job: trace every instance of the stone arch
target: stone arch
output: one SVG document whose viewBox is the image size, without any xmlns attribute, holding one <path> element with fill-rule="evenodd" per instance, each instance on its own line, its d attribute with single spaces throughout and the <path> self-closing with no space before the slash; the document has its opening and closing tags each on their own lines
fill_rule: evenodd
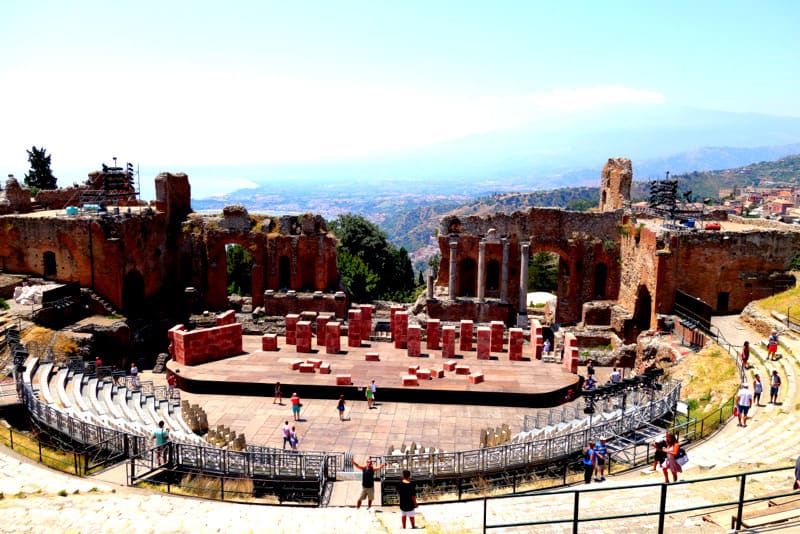
<svg viewBox="0 0 800 534">
<path fill-rule="evenodd" d="M 122 306 L 124 314 L 134 317 L 139 317 L 143 315 L 146 310 L 145 305 L 145 286 L 144 279 L 138 271 L 132 270 L 126 274 L 123 281 L 122 294 Z"/>
<path fill-rule="evenodd" d="M 500 286 L 500 263 L 496 260 L 492 259 L 487 262 L 486 269 L 485 287 L 487 291 L 497 291 Z"/>
<path fill-rule="evenodd" d="M 465 258 L 459 262 L 458 271 L 458 283 L 457 296 L 474 297 L 477 291 L 477 264 L 475 260 L 471 258 Z"/>
<path fill-rule="evenodd" d="M 278 261 L 278 288 L 282 290 L 291 289 L 291 259 L 287 256 L 281 255 Z"/>
<path fill-rule="evenodd" d="M 636 326 L 639 332 L 649 329 L 651 324 L 652 306 L 652 297 L 648 288 L 644 285 L 640 285 L 637 291 L 636 303 L 635 305 L 633 318 Z"/>
<path fill-rule="evenodd" d="M 608 266 L 604 263 L 599 263 L 595 266 L 594 279 L 594 294 L 596 298 L 601 299 L 606 298 L 606 287 L 608 275 Z"/>
<path fill-rule="evenodd" d="M 57 276 L 57 265 L 55 253 L 52 251 L 45 251 L 43 254 L 43 276 L 46 277 L 53 277 L 53 278 Z"/>
</svg>

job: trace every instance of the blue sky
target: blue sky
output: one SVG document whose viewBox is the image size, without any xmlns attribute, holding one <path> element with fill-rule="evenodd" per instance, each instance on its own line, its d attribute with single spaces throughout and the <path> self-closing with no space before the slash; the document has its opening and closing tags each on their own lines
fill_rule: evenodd
<svg viewBox="0 0 800 534">
<path fill-rule="evenodd" d="M 192 173 L 192 167 L 359 158 L 558 118 L 618 103 L 680 106 L 800 117 L 800 3 L 771 1 L 642 2 L 584 1 L 335 2 L 11 1 L 0 3 L 0 88 L 0 171 L 22 177 L 28 168 L 25 150 L 32 145 L 47 147 L 61 185 L 83 180 L 88 172 L 114 156 L 154 169 Z"/>
</svg>

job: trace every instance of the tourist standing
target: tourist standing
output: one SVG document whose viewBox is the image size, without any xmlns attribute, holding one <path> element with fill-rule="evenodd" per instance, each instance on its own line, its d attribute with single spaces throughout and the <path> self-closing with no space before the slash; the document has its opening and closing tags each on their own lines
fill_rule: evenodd
<svg viewBox="0 0 800 534">
<path fill-rule="evenodd" d="M 777 370 L 773 370 L 770 379 L 770 404 L 776 404 L 780 385 L 781 385 L 781 380 Z"/>
<path fill-rule="evenodd" d="M 589 359 L 587 363 L 587 369 L 586 367 L 587 376 L 590 378 L 594 376 L 595 372 L 592 359 Z"/>
<path fill-rule="evenodd" d="M 662 465 L 666 459 L 666 451 L 665 453 L 666 441 L 664 440 L 660 440 L 653 443 L 653 447 L 655 448 L 654 457 L 654 462 L 652 471 L 656 472 L 658 467 L 662 467 Z"/>
<path fill-rule="evenodd" d="M 595 464 L 594 468 L 595 482 L 600 482 L 605 481 L 604 473 L 605 467 L 605 461 L 607 454 L 606 440 L 605 437 L 600 437 L 594 448 L 595 456 Z"/>
<path fill-rule="evenodd" d="M 297 452 L 297 447 L 299 440 L 299 438 L 297 434 L 295 426 L 291 426 L 290 437 L 290 442 L 291 448 L 293 452 Z"/>
<path fill-rule="evenodd" d="M 375 473 L 385 466 L 384 464 L 374 467 L 370 458 L 366 459 L 366 465 L 362 466 L 355 461 L 355 459 L 351 459 L 351 463 L 358 469 L 362 471 L 362 490 L 357 502 L 357 509 L 359 509 L 364 498 L 368 500 L 367 509 L 370 509 L 372 501 L 374 500 L 374 481 Z"/>
<path fill-rule="evenodd" d="M 592 475 L 594 471 L 595 463 L 595 452 L 593 448 L 591 441 L 584 449 L 583 461 L 584 473 L 584 480 L 586 484 L 590 484 L 592 479 Z"/>
<path fill-rule="evenodd" d="M 748 364 L 750 353 L 749 341 L 744 341 L 741 354 L 742 368 L 747 370 Z"/>
<path fill-rule="evenodd" d="M 666 433 L 666 446 L 664 450 L 666 453 L 666 458 L 663 465 L 663 471 L 665 479 L 665 483 L 669 484 L 669 472 L 672 473 L 673 482 L 677 482 L 677 473 L 682 472 L 682 467 L 678 464 L 676 459 L 680 450 L 680 445 L 676 436 L 671 433 Z"/>
<path fill-rule="evenodd" d="M 545 339 L 543 343 L 543 354 L 547 356 L 549 356 L 549 355 L 551 351 L 551 343 L 549 339 Z"/>
<path fill-rule="evenodd" d="M 292 394 L 290 401 L 291 401 L 292 410 L 294 421 L 300 421 L 300 411 L 301 405 L 300 400 L 296 392 Z"/>
<path fill-rule="evenodd" d="M 280 382 L 276 382 L 274 388 L 274 395 L 273 404 L 277 403 L 282 406 L 283 405 L 282 400 L 282 394 Z"/>
<path fill-rule="evenodd" d="M 410 479 L 411 475 L 410 470 L 406 469 L 402 472 L 403 477 L 399 486 L 398 485 L 399 504 L 401 512 L 402 529 L 406 529 L 406 519 L 410 518 L 411 528 L 415 530 L 415 508 L 418 506 L 415 485 Z"/>
<path fill-rule="evenodd" d="M 621 380 L 621 375 L 620 371 L 616 368 L 614 367 L 610 376 L 610 379 L 611 383 L 615 384 L 620 382 Z"/>
<path fill-rule="evenodd" d="M 740 427 L 746 427 L 748 411 L 752 403 L 753 398 L 752 394 L 749 390 L 748 384 L 746 382 L 741 385 L 741 388 L 737 394 L 738 425 Z"/>
<path fill-rule="evenodd" d="M 177 381 L 176 380 L 176 374 L 168 371 L 167 374 L 168 396 L 169 399 L 173 398 L 174 393 Z"/>
<path fill-rule="evenodd" d="M 768 360 L 776 360 L 777 358 L 778 338 L 778 334 L 776 330 L 773 330 L 770 335 L 768 339 Z"/>
<path fill-rule="evenodd" d="M 344 416 L 345 406 L 346 404 L 344 395 L 340 395 L 337 405 L 337 409 L 339 416 L 340 421 L 344 421 Z"/>
<path fill-rule="evenodd" d="M 762 393 L 763 389 L 763 385 L 759 374 L 757 373 L 754 378 L 753 385 L 753 399 L 756 405 L 756 406 L 760 406 L 760 397 Z"/>
<path fill-rule="evenodd" d="M 166 463 L 166 453 L 168 438 L 168 430 L 165 426 L 164 421 L 159 421 L 158 428 L 153 433 L 152 437 L 155 442 L 156 452 L 158 463 L 159 466 Z"/>
<path fill-rule="evenodd" d="M 372 393 L 372 397 L 373 405 L 375 404 L 376 398 L 377 388 L 374 378 L 371 382 L 370 387 Z"/>
<path fill-rule="evenodd" d="M 793 489 L 796 490 L 800 489 L 800 455 L 797 459 L 795 468 Z"/>
<path fill-rule="evenodd" d="M 287 420 L 284 425 L 282 429 L 283 441 L 283 448 L 285 451 L 286 444 L 289 443 L 291 448 L 290 438 L 291 434 L 291 428 Z"/>
<path fill-rule="evenodd" d="M 365 388 L 365 393 L 368 406 L 368 410 L 373 408 L 374 400 L 374 393 L 373 393 L 371 385 L 367 385 Z"/>
</svg>

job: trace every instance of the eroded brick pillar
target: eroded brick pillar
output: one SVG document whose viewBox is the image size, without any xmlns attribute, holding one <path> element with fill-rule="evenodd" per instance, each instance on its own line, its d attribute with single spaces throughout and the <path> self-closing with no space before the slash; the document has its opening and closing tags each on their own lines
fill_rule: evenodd
<svg viewBox="0 0 800 534">
<path fill-rule="evenodd" d="M 451 359 L 455 354 L 455 326 L 444 326 L 442 329 L 442 357 L 446 359 Z"/>
<path fill-rule="evenodd" d="M 285 316 L 286 336 L 286 343 L 290 345 L 296 345 L 296 326 L 300 319 L 300 316 L 297 314 L 289 314 Z"/>
<path fill-rule="evenodd" d="M 472 349 L 474 325 L 472 320 L 460 320 L 460 339 L 459 350 L 463 352 L 464 351 L 471 351 Z"/>
<path fill-rule="evenodd" d="M 502 321 L 493 321 L 490 323 L 491 335 L 491 343 L 490 347 L 492 352 L 503 352 L 503 340 L 505 326 Z"/>
<path fill-rule="evenodd" d="M 542 359 L 543 343 L 542 325 L 538 319 L 533 319 L 530 326 L 532 354 L 534 358 L 540 360 Z"/>
<path fill-rule="evenodd" d="M 405 309 L 404 306 L 394 305 L 390 308 L 390 328 L 393 341 L 396 338 L 395 330 L 396 320 L 396 313 Z"/>
<path fill-rule="evenodd" d="M 419 357 L 421 353 L 421 327 L 418 325 L 409 325 L 408 330 L 407 355 L 410 357 Z"/>
<path fill-rule="evenodd" d="M 509 331 L 509 359 L 517 361 L 522 360 L 523 355 L 524 334 L 522 328 L 511 328 Z"/>
<path fill-rule="evenodd" d="M 486 360 L 490 359 L 491 345 L 491 329 L 488 327 L 478 327 L 477 332 L 477 358 Z"/>
<path fill-rule="evenodd" d="M 310 321 L 299 321 L 296 325 L 296 330 L 297 352 L 304 353 L 311 353 L 312 324 Z"/>
<path fill-rule="evenodd" d="M 372 330 L 372 319 L 373 305 L 369 304 L 360 304 L 359 308 L 361 312 L 361 339 L 364 340 L 369 341 L 371 336 Z"/>
<path fill-rule="evenodd" d="M 331 321 L 331 317 L 327 315 L 319 315 L 316 320 L 316 327 L 317 335 L 316 346 L 326 346 L 326 328 L 327 324 Z"/>
<path fill-rule="evenodd" d="M 325 333 L 326 351 L 327 354 L 339 354 L 341 350 L 340 346 L 341 324 L 336 321 L 326 323 L 326 335 Z"/>
<path fill-rule="evenodd" d="M 361 311 L 352 309 L 348 311 L 348 347 L 361 347 Z"/>
<path fill-rule="evenodd" d="M 395 315 L 396 326 L 395 327 L 395 348 L 399 349 L 403 349 L 407 348 L 408 324 L 408 311 L 398 311 Z"/>
<path fill-rule="evenodd" d="M 433 350 L 439 350 L 440 330 L 440 319 L 429 319 L 427 323 L 426 338 L 426 348 L 428 351 Z"/>
</svg>

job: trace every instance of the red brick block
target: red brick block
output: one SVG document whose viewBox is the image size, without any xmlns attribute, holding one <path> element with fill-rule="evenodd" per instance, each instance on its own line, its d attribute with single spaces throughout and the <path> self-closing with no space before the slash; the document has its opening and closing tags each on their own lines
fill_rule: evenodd
<svg viewBox="0 0 800 534">
<path fill-rule="evenodd" d="M 419 365 L 409 365 L 408 368 L 408 374 L 411 375 L 416 375 L 416 374 L 420 367 Z"/>
<path fill-rule="evenodd" d="M 394 333 L 395 339 L 395 348 L 400 349 L 404 349 L 407 347 L 408 323 L 408 312 L 404 310 L 395 312 L 395 329 Z"/>
<path fill-rule="evenodd" d="M 351 375 L 347 374 L 346 375 L 342 374 L 343 375 L 336 375 L 336 384 L 339 385 L 351 385 L 352 383 Z"/>
<path fill-rule="evenodd" d="M 326 363 L 322 363 L 319 367 L 319 372 L 322 374 L 330 374 L 331 372 L 331 367 L 330 363 L 324 362 Z"/>
<path fill-rule="evenodd" d="M 215 317 L 215 326 L 223 326 L 236 323 L 235 310 L 229 310 L 220 314 Z"/>
<path fill-rule="evenodd" d="M 348 347 L 361 347 L 361 311 L 352 309 L 348 311 Z"/>
<path fill-rule="evenodd" d="M 426 334 L 427 337 L 426 342 L 426 346 L 427 350 L 439 350 L 440 332 L 440 319 L 429 319 L 427 323 L 427 327 Z"/>
<path fill-rule="evenodd" d="M 380 361 L 379 353 L 375 352 L 367 352 L 365 355 L 365 361 L 371 361 L 376 362 Z"/>
<path fill-rule="evenodd" d="M 266 334 L 262 336 L 262 351 L 274 351 L 278 350 L 277 334 Z"/>
<path fill-rule="evenodd" d="M 518 328 L 511 328 L 509 331 L 509 360 L 519 361 L 522 360 L 523 354 L 524 334 L 522 329 Z"/>
<path fill-rule="evenodd" d="M 315 371 L 315 367 L 313 364 L 305 363 L 301 363 L 299 366 L 299 371 L 302 373 L 314 373 Z"/>
<path fill-rule="evenodd" d="M 473 384 L 477 384 L 482 382 L 484 381 L 484 377 L 483 373 L 476 373 L 474 374 L 470 374 L 468 378 L 469 379 L 469 383 Z"/>
<path fill-rule="evenodd" d="M 373 305 L 369 304 L 360 304 L 359 308 L 361 312 L 361 327 L 360 336 L 362 340 L 369 340 L 372 332 L 372 319 Z"/>
<path fill-rule="evenodd" d="M 340 341 L 340 322 L 329 322 L 326 326 L 326 354 L 338 354 L 341 352 Z"/>
<path fill-rule="evenodd" d="M 486 360 L 490 359 L 491 337 L 491 332 L 489 327 L 479 327 L 477 333 L 477 358 Z"/>
<path fill-rule="evenodd" d="M 443 363 L 443 369 L 446 371 L 454 371 L 458 363 L 454 360 L 448 360 Z"/>
<path fill-rule="evenodd" d="M 393 340 L 395 337 L 396 313 L 405 309 L 402 305 L 392 305 L 390 309 L 390 327 L 392 338 Z"/>
<path fill-rule="evenodd" d="M 445 326 L 442 330 L 442 358 L 452 358 L 455 354 L 455 326 Z"/>
<path fill-rule="evenodd" d="M 296 342 L 297 352 L 303 353 L 307 353 L 311 352 L 312 332 L 312 325 L 310 321 L 299 321 L 296 326 Z"/>
<path fill-rule="evenodd" d="M 411 386 L 418 386 L 419 384 L 416 375 L 403 375 L 402 378 L 402 386 L 406 387 Z"/>
<path fill-rule="evenodd" d="M 460 375 L 468 375 L 470 374 L 470 370 L 469 366 L 465 365 L 456 365 L 455 370 L 455 374 Z"/>
<path fill-rule="evenodd" d="M 286 343 L 290 345 L 296 345 L 296 326 L 300 319 L 300 316 L 297 314 L 289 314 L 285 316 Z"/>
<path fill-rule="evenodd" d="M 328 323 L 332 321 L 331 317 L 327 315 L 319 315 L 316 320 L 316 346 L 326 346 L 326 328 Z"/>
<path fill-rule="evenodd" d="M 459 350 L 464 351 L 471 351 L 473 342 L 474 325 L 472 320 L 460 320 L 460 329 Z"/>
<path fill-rule="evenodd" d="M 431 377 L 434 378 L 444 378 L 446 372 L 442 369 L 431 369 Z"/>
<path fill-rule="evenodd" d="M 419 357 L 421 353 L 421 327 L 418 325 L 409 325 L 408 330 L 407 353 L 408 357 Z"/>
<path fill-rule="evenodd" d="M 532 347 L 533 355 L 536 359 L 541 360 L 543 351 L 543 336 L 540 334 L 532 337 L 531 343 Z"/>
<path fill-rule="evenodd" d="M 296 359 L 289 362 L 288 367 L 291 370 L 297 370 L 299 369 L 301 364 L 305 363 L 304 361 L 299 359 Z"/>
<path fill-rule="evenodd" d="M 503 352 L 503 340 L 505 324 L 501 321 L 493 321 L 490 323 L 491 335 L 491 352 Z"/>
<path fill-rule="evenodd" d="M 312 358 L 308 358 L 307 360 L 306 358 L 306 363 L 313 365 L 316 368 L 320 368 L 322 364 L 323 363 L 321 359 Z"/>
<path fill-rule="evenodd" d="M 431 370 L 429 369 L 421 369 L 417 370 L 416 375 L 419 379 L 430 379 L 431 375 Z"/>
</svg>

